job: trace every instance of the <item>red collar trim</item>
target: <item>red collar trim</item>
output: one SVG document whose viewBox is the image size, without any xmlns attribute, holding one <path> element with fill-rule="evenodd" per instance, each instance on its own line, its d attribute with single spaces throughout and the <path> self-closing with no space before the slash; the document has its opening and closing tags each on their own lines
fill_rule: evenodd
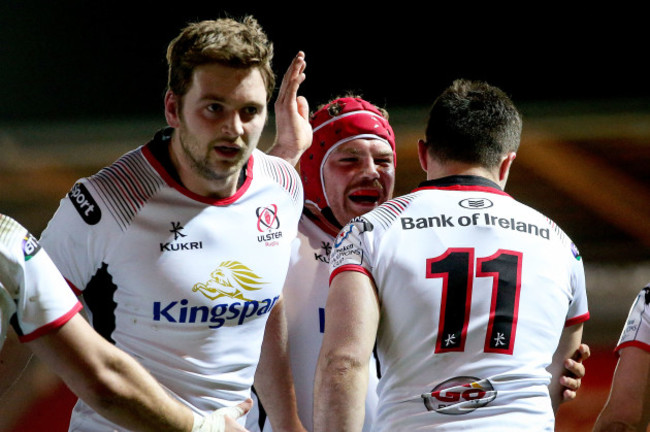
<svg viewBox="0 0 650 432">
<path fill-rule="evenodd" d="M 165 181 L 168 185 L 184 195 L 196 201 L 211 205 L 219 206 L 223 206 L 231 204 L 238 200 L 248 189 L 252 183 L 253 175 L 254 158 L 252 153 L 245 167 L 246 171 L 246 177 L 244 182 L 232 196 L 218 199 L 202 196 L 191 191 L 175 180 L 164 167 L 159 160 L 155 157 L 150 148 L 151 143 L 147 143 L 142 149 L 143 155 L 152 166 Z"/>
<path fill-rule="evenodd" d="M 511 196 L 509 194 L 503 191 L 489 186 L 467 185 L 453 185 L 449 186 L 420 186 L 412 191 L 429 190 L 446 190 L 469 191 L 477 191 L 491 193 L 506 196 Z"/>
</svg>

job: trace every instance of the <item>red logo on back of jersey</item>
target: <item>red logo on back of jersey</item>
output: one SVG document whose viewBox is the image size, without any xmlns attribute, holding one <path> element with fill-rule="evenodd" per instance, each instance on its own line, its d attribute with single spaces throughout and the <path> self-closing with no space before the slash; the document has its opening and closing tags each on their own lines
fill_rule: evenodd
<svg viewBox="0 0 650 432">
<path fill-rule="evenodd" d="M 458 415 L 466 414 L 486 405 L 497 397 L 497 393 L 489 380 L 466 376 L 461 376 L 452 378 L 438 385 L 429 393 L 424 393 L 421 396 L 428 411 L 435 411 L 442 414 Z"/>
</svg>

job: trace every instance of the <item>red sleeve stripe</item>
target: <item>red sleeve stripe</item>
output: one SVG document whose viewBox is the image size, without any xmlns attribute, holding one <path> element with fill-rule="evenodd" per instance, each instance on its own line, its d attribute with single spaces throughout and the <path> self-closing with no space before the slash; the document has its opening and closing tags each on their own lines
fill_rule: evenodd
<svg viewBox="0 0 650 432">
<path fill-rule="evenodd" d="M 82 304 L 79 302 L 77 302 L 70 311 L 63 315 L 57 319 L 45 325 L 26 335 L 19 336 L 19 340 L 24 343 L 32 341 L 52 331 L 61 327 L 65 324 L 75 315 L 82 309 Z"/>
<path fill-rule="evenodd" d="M 570 319 L 565 322 L 565 327 L 570 327 L 570 326 L 585 322 L 586 321 L 590 318 L 590 316 L 589 312 L 588 312 L 584 314 Z"/>
<path fill-rule="evenodd" d="M 614 352 L 617 352 L 624 348 L 631 347 L 636 347 L 648 352 L 650 352 L 650 344 L 645 343 L 637 340 L 633 340 L 625 342 L 624 342 L 619 345 L 615 348 Z"/>
<path fill-rule="evenodd" d="M 347 264 L 341 266 L 337 268 L 331 273 L 329 281 L 331 283 L 332 279 L 338 274 L 344 271 L 356 271 L 364 274 L 368 276 L 372 280 L 374 280 L 370 272 L 362 266 L 354 264 Z"/>
</svg>

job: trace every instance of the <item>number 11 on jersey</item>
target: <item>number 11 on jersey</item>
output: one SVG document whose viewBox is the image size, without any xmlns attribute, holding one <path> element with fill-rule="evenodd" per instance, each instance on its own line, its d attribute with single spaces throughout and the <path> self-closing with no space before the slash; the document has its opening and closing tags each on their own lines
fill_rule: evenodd
<svg viewBox="0 0 650 432">
<path fill-rule="evenodd" d="M 508 250 L 499 250 L 490 257 L 475 259 L 474 248 L 449 248 L 442 256 L 426 259 L 426 278 L 442 278 L 442 290 L 439 329 L 435 349 L 436 353 L 463 351 L 465 346 L 475 277 L 491 277 L 493 281 L 490 296 L 490 316 L 488 322 L 484 351 L 511 355 L 514 349 L 521 282 L 522 253 Z M 478 293 L 484 297 L 484 293 Z"/>
</svg>

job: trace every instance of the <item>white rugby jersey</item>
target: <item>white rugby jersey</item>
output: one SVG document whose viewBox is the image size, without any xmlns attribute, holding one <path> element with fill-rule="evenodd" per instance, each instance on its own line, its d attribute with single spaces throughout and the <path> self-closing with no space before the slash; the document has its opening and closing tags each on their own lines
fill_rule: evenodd
<svg viewBox="0 0 650 432">
<path fill-rule="evenodd" d="M 11 217 L 0 214 L 0 334 L 5 334 L 10 320 L 21 342 L 28 342 L 65 324 L 81 309 L 81 304 L 37 240 L 27 230 Z M 1 350 L 4 339 L 0 339 Z"/>
<path fill-rule="evenodd" d="M 650 284 L 649 284 L 641 290 L 630 308 L 626 323 L 623 329 L 615 351 L 630 346 L 634 346 L 650 352 Z"/>
<path fill-rule="evenodd" d="M 152 142 L 128 153 L 95 175 L 76 182 L 42 235 L 42 241 L 69 282 L 82 293 L 93 325 L 99 333 L 136 358 L 172 393 L 196 410 L 206 413 L 218 408 L 240 402 L 248 397 L 259 358 L 266 321 L 281 293 L 289 262 L 291 243 L 295 237 L 302 206 L 302 186 L 296 170 L 284 161 L 255 150 L 247 163 L 245 181 L 233 197 L 217 200 L 195 195 L 176 182 L 161 162 L 166 151 L 169 134 L 159 132 Z M 70 430 L 104 430 L 109 423 L 80 402 L 73 413 Z"/>
<path fill-rule="evenodd" d="M 323 224 L 319 219 L 310 218 L 308 212 L 303 212 L 298 228 L 298 235 L 293 247 L 289 270 L 283 291 L 285 313 L 287 318 L 291 365 L 298 406 L 298 413 L 302 423 L 308 431 L 313 431 L 313 401 L 315 372 L 323 337 L 326 299 L 329 289 L 329 256 L 332 249 L 336 233 L 334 228 Z M 377 365 L 373 356 L 369 369 L 369 382 L 366 403 L 366 413 L 363 432 L 371 432 L 377 404 L 376 388 L 378 381 Z M 273 431 L 267 419 L 263 432 Z"/>
<path fill-rule="evenodd" d="M 381 310 L 377 345 L 382 377 L 378 387 L 379 401 L 376 431 L 411 430 L 513 430 L 554 430 L 554 417 L 548 390 L 551 376 L 547 371 L 564 327 L 588 319 L 583 264 L 576 248 L 568 237 L 550 220 L 538 212 L 516 201 L 487 179 L 469 176 L 454 176 L 424 183 L 411 194 L 391 200 L 345 227 L 337 238 L 331 258 L 332 277 L 344 270 L 360 271 L 370 275 L 377 287 Z"/>
</svg>

